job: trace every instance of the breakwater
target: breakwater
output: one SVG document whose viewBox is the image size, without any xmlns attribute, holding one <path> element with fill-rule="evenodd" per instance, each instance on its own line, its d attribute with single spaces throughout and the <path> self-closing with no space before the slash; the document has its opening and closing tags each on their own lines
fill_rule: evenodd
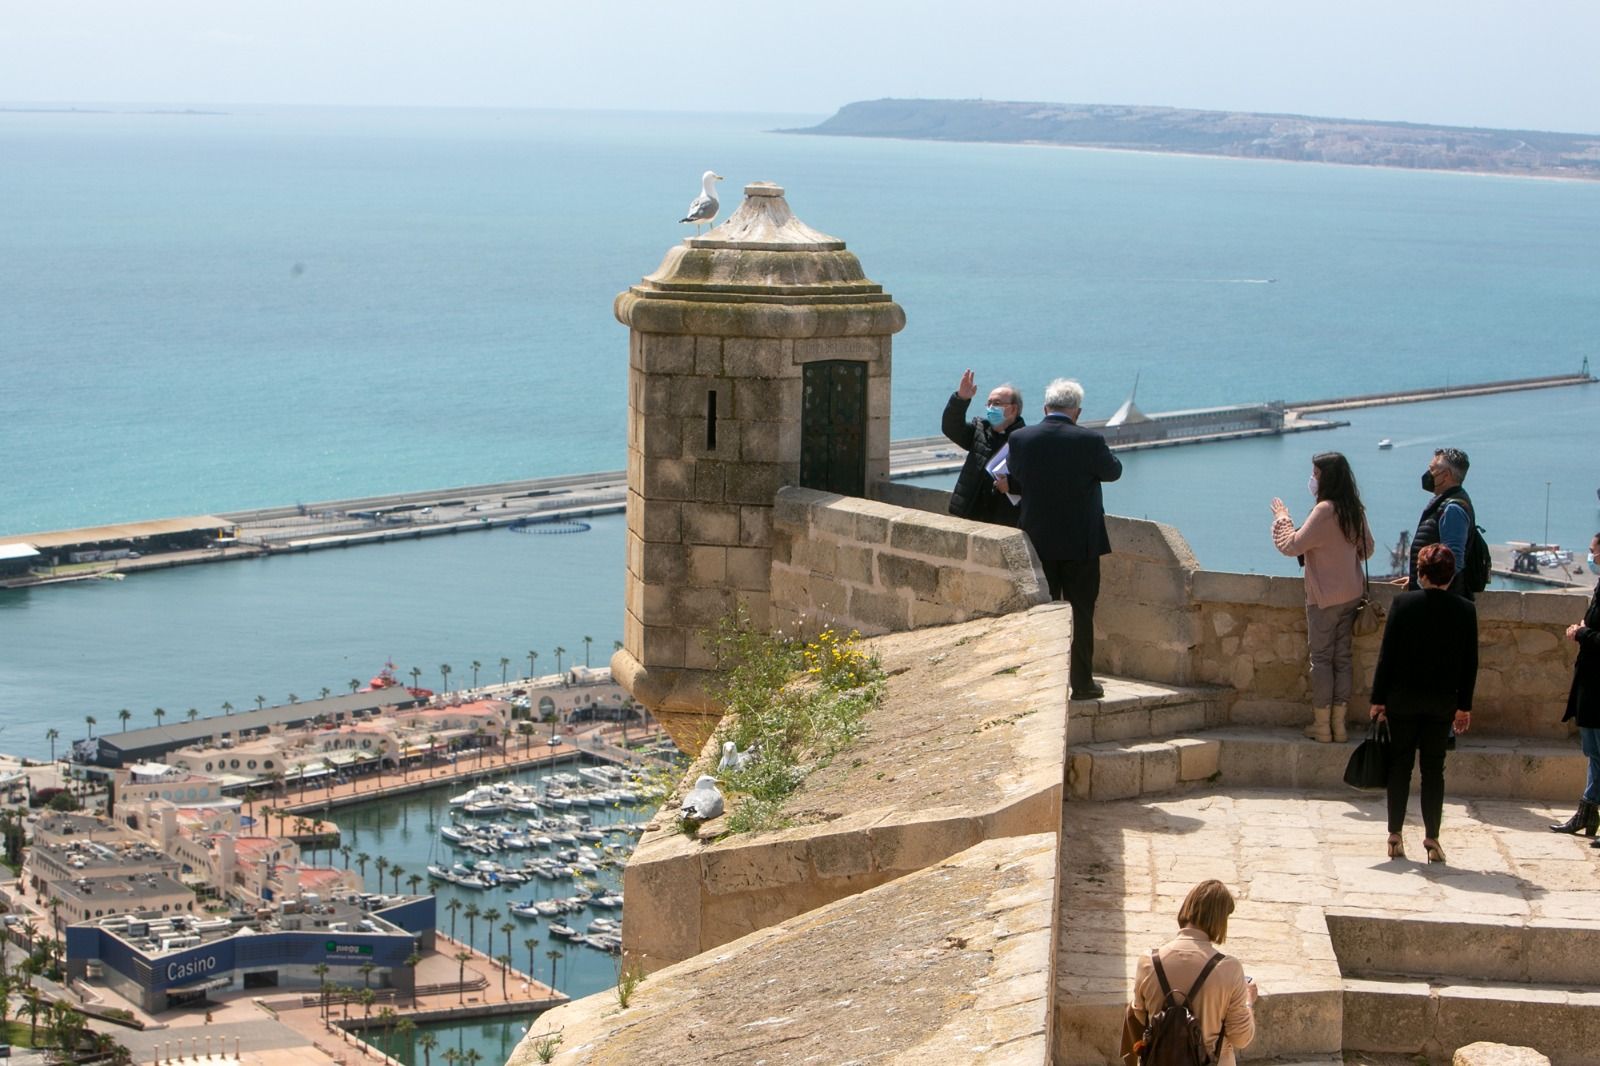
<svg viewBox="0 0 1600 1066">
<path fill-rule="evenodd" d="M 545 530 L 568 528 L 588 517 L 623 512 L 627 496 L 624 471 L 605 471 L 222 513 L 214 517 L 237 528 L 229 542 L 161 550 L 142 550 L 134 557 L 67 565 L 63 555 L 42 553 L 33 571 L 0 578 L 0 589 L 118 576 L 129 572 L 421 538 L 506 527 Z M 1597 379 L 1584 372 L 1348 396 L 1323 400 L 1253 404 L 1153 414 L 1142 413 L 1130 398 L 1111 419 L 1084 423 L 1105 434 L 1114 450 L 1126 451 L 1245 439 L 1336 428 L 1346 423 L 1310 416 L 1331 412 L 1590 384 Z M 896 441 L 891 449 L 890 477 L 903 480 L 958 471 L 966 456 L 941 436 Z M 109 546 L 102 531 L 89 529 L 75 542 L 70 531 L 48 534 L 51 545 Z M 29 543 L 29 534 L 0 538 L 0 547 Z"/>
</svg>

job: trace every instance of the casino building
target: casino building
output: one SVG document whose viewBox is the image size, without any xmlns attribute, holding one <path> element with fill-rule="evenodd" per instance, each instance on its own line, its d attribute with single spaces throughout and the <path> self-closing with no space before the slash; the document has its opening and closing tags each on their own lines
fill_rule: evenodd
<svg viewBox="0 0 1600 1066">
<path fill-rule="evenodd" d="M 149 1013 L 203 1001 L 209 994 L 234 989 L 277 988 L 318 989 L 322 984 L 394 989 L 403 997 L 416 987 L 412 954 L 432 951 L 436 910 L 433 896 L 403 896 L 353 893 L 328 901 L 308 893 L 253 912 L 220 917 L 152 912 L 125 914 L 69 925 L 66 930 L 66 966 L 69 977 L 102 982 Z M 319 965 L 327 965 L 326 978 L 316 972 Z M 363 975 L 362 967 L 370 963 L 374 969 Z"/>
</svg>

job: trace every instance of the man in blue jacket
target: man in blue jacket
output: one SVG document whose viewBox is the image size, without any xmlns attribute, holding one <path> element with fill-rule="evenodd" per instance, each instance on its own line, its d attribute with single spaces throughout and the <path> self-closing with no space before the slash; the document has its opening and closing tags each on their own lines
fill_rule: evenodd
<svg viewBox="0 0 1600 1066">
<path fill-rule="evenodd" d="M 1105 694 L 1093 677 L 1094 639 L 1094 610 L 1100 583 L 1100 556 L 1110 553 L 1101 485 L 1121 478 L 1122 466 L 1101 435 L 1078 425 L 1084 390 L 1076 381 L 1057 379 L 1046 388 L 1044 421 L 1010 434 L 1009 477 L 1000 490 L 1020 495 L 1020 526 L 1028 535 L 1042 564 L 1052 598 L 1070 603 L 1073 617 L 1070 680 L 1073 699 L 1097 700 Z"/>
<path fill-rule="evenodd" d="M 1005 446 L 1010 432 L 1025 425 L 1021 415 L 1022 395 L 1010 384 L 1002 384 L 991 390 L 982 416 L 968 420 L 968 408 L 976 393 L 975 374 L 968 368 L 948 401 L 942 416 L 941 427 L 945 436 L 968 453 L 949 501 L 949 513 L 978 521 L 1017 527 L 1018 510 L 997 487 L 986 465 Z"/>
</svg>

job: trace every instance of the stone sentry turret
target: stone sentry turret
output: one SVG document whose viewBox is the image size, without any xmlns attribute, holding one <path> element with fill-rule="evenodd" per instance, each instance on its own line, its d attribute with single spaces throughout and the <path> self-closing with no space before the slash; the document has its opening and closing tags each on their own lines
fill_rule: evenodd
<svg viewBox="0 0 1600 1066">
<path fill-rule="evenodd" d="M 615 299 L 615 314 L 630 330 L 626 610 L 623 647 L 612 659 L 614 677 L 656 716 L 681 748 L 697 749 L 721 714 L 704 690 L 714 661 L 701 635 L 741 605 L 759 628 L 768 621 L 774 495 L 790 484 L 864 497 L 888 475 L 891 337 L 905 325 L 904 311 L 869 278 L 843 241 L 810 228 L 792 214 L 780 186 L 759 181 L 745 187 L 745 201 L 723 225 L 671 248 L 658 269 Z"/>
</svg>

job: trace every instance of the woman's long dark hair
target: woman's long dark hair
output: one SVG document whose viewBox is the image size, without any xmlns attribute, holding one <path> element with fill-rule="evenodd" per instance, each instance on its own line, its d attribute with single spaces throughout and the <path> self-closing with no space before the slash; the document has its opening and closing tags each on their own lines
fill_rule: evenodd
<svg viewBox="0 0 1600 1066">
<path fill-rule="evenodd" d="M 1365 511 L 1353 473 L 1346 458 L 1338 451 L 1316 454 L 1312 460 L 1318 476 L 1318 501 L 1332 501 L 1341 531 L 1349 543 L 1358 546 L 1362 545 L 1365 522 Z"/>
</svg>

